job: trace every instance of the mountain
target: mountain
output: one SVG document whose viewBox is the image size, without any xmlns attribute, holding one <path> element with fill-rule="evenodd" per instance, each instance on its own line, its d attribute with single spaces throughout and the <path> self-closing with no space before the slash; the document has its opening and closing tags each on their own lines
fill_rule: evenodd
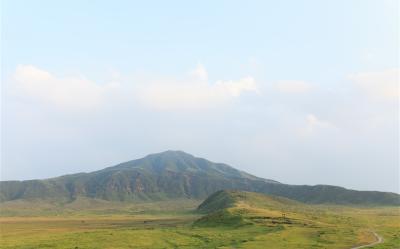
<svg viewBox="0 0 400 249">
<path fill-rule="evenodd" d="M 400 195 L 393 193 L 370 191 L 356 191 L 334 186 L 320 185 L 315 186 L 283 184 L 272 180 L 260 178 L 238 170 L 225 164 L 211 162 L 205 159 L 195 157 L 182 151 L 167 151 L 162 153 L 152 154 L 140 159 L 130 161 L 90 173 L 81 173 L 42 180 L 12 181 L 0 181 L 0 201 L 7 201 L 21 199 L 43 199 L 67 202 L 72 201 L 79 197 L 93 198 L 114 201 L 146 201 L 185 198 L 202 199 L 219 190 L 228 189 L 234 189 L 258 192 L 280 196 L 307 203 L 319 204 L 324 203 L 370 205 L 400 205 Z"/>
</svg>

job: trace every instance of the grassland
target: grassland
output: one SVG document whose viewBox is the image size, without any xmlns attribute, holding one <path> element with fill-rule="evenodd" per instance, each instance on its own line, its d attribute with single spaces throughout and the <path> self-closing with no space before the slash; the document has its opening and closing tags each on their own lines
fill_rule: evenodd
<svg viewBox="0 0 400 249">
<path fill-rule="evenodd" d="M 372 233 L 374 231 L 385 239 L 383 243 L 370 248 L 400 248 L 400 215 L 398 207 L 371 207 L 367 208 L 335 206 L 312 206 L 257 194 L 241 192 L 237 195 L 229 193 L 227 205 L 222 202 L 212 206 L 213 210 L 200 213 L 195 209 L 201 201 L 195 200 L 182 200 L 135 204 L 117 203 L 83 199 L 73 203 L 59 204 L 37 202 L 29 206 L 23 202 L 7 202 L 0 205 L 0 248 L 154 248 L 303 248 L 350 248 L 354 246 L 371 243 L 376 239 Z"/>
</svg>

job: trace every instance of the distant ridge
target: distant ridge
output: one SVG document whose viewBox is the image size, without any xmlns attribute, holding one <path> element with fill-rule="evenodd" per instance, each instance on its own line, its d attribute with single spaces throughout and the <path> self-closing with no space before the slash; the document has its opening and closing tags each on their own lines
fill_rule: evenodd
<svg viewBox="0 0 400 249">
<path fill-rule="evenodd" d="M 393 193 L 373 191 L 360 191 L 350 190 L 340 187 L 324 185 L 309 186 L 305 185 L 287 185 L 272 180 L 260 178 L 221 163 L 214 163 L 202 158 L 198 158 L 182 151 L 167 151 L 160 153 L 152 154 L 140 159 L 130 161 L 90 173 L 81 173 L 42 180 L 12 181 L 0 181 L 0 201 L 39 199 L 66 202 L 72 201 L 79 197 L 102 199 L 112 201 L 146 201 L 185 198 L 202 199 L 219 190 L 228 189 L 233 189 L 258 192 L 280 196 L 307 203 L 320 204 L 324 203 L 339 204 L 372 205 L 400 205 L 400 195 Z"/>
</svg>

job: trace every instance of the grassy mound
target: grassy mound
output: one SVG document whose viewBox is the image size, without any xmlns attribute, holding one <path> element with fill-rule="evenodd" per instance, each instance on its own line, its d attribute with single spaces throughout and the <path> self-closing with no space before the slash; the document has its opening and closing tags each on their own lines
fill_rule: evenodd
<svg viewBox="0 0 400 249">
<path fill-rule="evenodd" d="M 231 227 L 239 227 L 248 224 L 253 224 L 251 223 L 246 221 L 243 216 L 234 213 L 227 209 L 223 209 L 202 217 L 194 222 L 194 226 L 201 227 L 218 227 L 222 226 Z"/>
<path fill-rule="evenodd" d="M 208 198 L 198 207 L 197 211 L 206 215 L 194 222 L 194 226 L 206 226 L 210 227 L 221 226 L 228 226 L 235 227 L 254 224 L 268 224 L 275 226 L 282 224 L 291 224 L 295 222 L 293 219 L 296 214 L 290 211 L 301 208 L 305 205 L 285 198 L 265 195 L 258 193 L 241 191 L 227 190 L 221 190 L 213 194 Z"/>
<path fill-rule="evenodd" d="M 259 193 L 242 191 L 232 190 L 220 190 L 209 196 L 206 200 L 201 203 L 197 209 L 198 212 L 203 213 L 211 213 L 220 210 L 232 207 L 236 207 L 242 205 L 246 205 L 250 207 L 273 208 L 282 208 L 290 206 L 303 206 L 300 203 L 286 198 L 275 196 L 267 195 Z"/>
<path fill-rule="evenodd" d="M 230 207 L 235 203 L 235 199 L 233 195 L 232 196 L 233 191 L 220 190 L 211 195 L 202 203 L 201 203 L 197 209 L 198 212 L 203 213 L 210 213 Z"/>
</svg>

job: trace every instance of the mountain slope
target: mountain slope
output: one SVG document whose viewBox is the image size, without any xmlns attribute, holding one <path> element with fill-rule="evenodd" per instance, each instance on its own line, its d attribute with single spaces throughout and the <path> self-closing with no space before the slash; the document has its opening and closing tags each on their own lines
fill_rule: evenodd
<svg viewBox="0 0 400 249">
<path fill-rule="evenodd" d="M 362 204 L 377 205 L 400 205 L 400 198 L 398 194 L 381 192 L 348 190 L 340 187 L 320 185 L 314 186 L 300 186 L 283 184 L 272 180 L 263 179 L 235 169 L 225 164 L 211 162 L 180 151 L 168 151 L 161 153 L 149 155 L 141 159 L 131 161 L 90 173 L 82 173 L 41 180 L 17 181 L 6 181 L 0 182 L 0 201 L 5 201 L 21 199 L 51 199 L 65 202 L 72 201 L 79 197 L 94 198 L 115 201 L 138 201 L 186 198 L 202 199 L 219 190 L 226 189 L 234 189 L 266 193 L 284 197 L 308 203 Z"/>
<path fill-rule="evenodd" d="M 174 198 L 204 198 L 216 190 L 230 188 L 251 189 L 253 181 L 277 183 L 277 182 L 256 177 L 223 164 L 211 162 L 201 158 L 197 158 L 181 151 L 167 151 L 162 153 L 149 155 L 141 159 L 134 160 L 101 170 L 89 173 L 81 173 L 43 180 L 9 181 L 0 182 L 0 200 L 28 199 L 41 198 L 57 199 L 65 201 L 72 200 L 80 196 L 118 201 L 155 200 Z"/>
</svg>

